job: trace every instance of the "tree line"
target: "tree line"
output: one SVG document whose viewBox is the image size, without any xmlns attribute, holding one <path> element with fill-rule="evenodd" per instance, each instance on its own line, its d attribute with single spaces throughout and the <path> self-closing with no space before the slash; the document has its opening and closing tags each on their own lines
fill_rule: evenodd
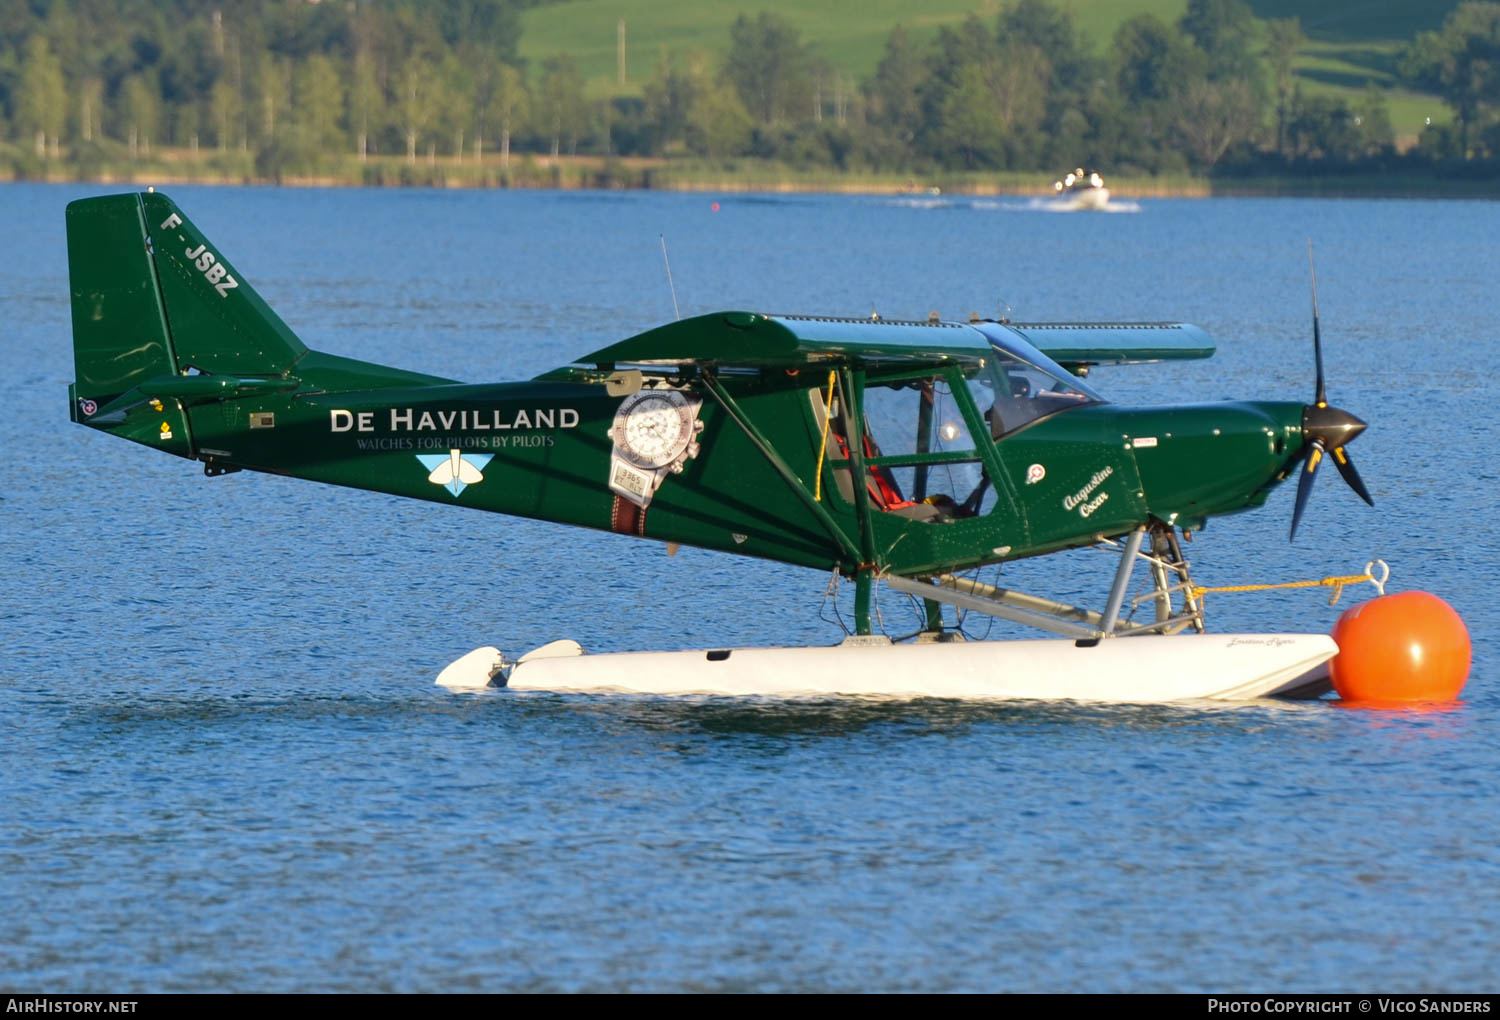
<svg viewBox="0 0 1500 1020">
<path fill-rule="evenodd" d="M 1124 21 L 1100 53 L 1078 30 L 1068 12 L 1043 0 L 1017 0 L 988 20 L 975 15 L 922 44 L 896 26 L 872 75 L 859 82 L 773 13 L 743 14 L 733 23 L 723 53 L 664 53 L 641 95 L 590 99 L 575 60 L 564 54 L 531 67 L 519 59 L 520 10 L 536 0 L 395 0 L 310 3 L 260 0 L 30 0 L 0 6 L 0 152 L 22 175 L 147 157 L 163 147 L 194 150 L 262 174 L 315 171 L 332 159 L 509 160 L 513 151 L 552 155 L 756 157 L 797 166 L 921 174 L 934 171 L 1043 170 L 1085 164 L 1125 173 L 1301 172 L 1390 167 L 1401 160 L 1458 163 L 1500 160 L 1500 3 L 1467 2 L 1404 48 L 1397 67 L 1405 82 L 1439 96 L 1453 111 L 1453 124 L 1428 125 L 1413 151 L 1399 157 L 1383 93 L 1373 86 L 1356 99 L 1305 92 L 1292 69 L 1306 41 L 1297 18 L 1260 22 L 1242 0 L 1192 0 L 1175 24 L 1146 13 Z"/>
<path fill-rule="evenodd" d="M 346 3 L 291 3 L 279 0 L 33 0 L 0 5 L 0 133 L 9 140 L 11 158 L 23 172 L 58 160 L 84 166 L 95 161 L 146 156 L 162 146 L 219 152 L 230 164 L 251 160 L 260 171 L 314 169 L 325 156 L 404 152 L 413 161 L 421 154 L 464 152 L 482 156 L 485 142 L 505 144 L 515 125 L 527 124 L 536 83 L 528 83 L 517 55 L 523 0 L 356 0 Z M 581 83 L 561 82 L 549 73 L 540 84 L 581 104 Z"/>
</svg>

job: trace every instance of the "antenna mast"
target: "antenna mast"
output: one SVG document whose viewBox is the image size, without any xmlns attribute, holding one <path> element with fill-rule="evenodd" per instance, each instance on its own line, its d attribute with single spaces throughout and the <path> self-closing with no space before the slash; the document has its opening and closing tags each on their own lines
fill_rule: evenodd
<svg viewBox="0 0 1500 1020">
<path fill-rule="evenodd" d="M 667 249 L 663 233 L 659 236 L 670 289 L 674 307 L 674 316 L 679 322 L 681 317 L 671 271 L 670 264 L 667 254 Z"/>
</svg>

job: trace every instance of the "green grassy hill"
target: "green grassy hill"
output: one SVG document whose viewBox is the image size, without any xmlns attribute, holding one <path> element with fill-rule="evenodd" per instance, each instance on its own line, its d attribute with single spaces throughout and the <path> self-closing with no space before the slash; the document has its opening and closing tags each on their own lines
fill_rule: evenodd
<svg viewBox="0 0 1500 1020">
<path fill-rule="evenodd" d="M 990 0 L 827 0 L 812 4 L 789 0 L 578 0 L 564 0 L 525 11 L 520 55 L 535 63 L 561 52 L 572 53 L 595 94 L 635 93 L 652 74 L 663 50 L 721 52 L 728 47 L 730 26 L 739 15 L 767 11 L 785 18 L 799 29 L 805 42 L 812 43 L 823 58 L 846 69 L 859 81 L 873 73 L 891 28 L 902 23 L 921 41 L 935 36 L 940 27 L 960 25 L 971 12 L 990 21 L 1005 4 Z M 1067 0 L 1079 25 L 1100 46 L 1123 21 L 1146 10 L 1170 21 L 1180 16 L 1187 0 Z M 626 21 L 626 87 L 617 86 L 617 24 Z"/>
<path fill-rule="evenodd" d="M 722 53 L 728 46 L 730 26 L 738 15 L 768 11 L 787 18 L 822 57 L 861 81 L 873 73 L 891 28 L 901 22 L 920 40 L 934 37 L 940 27 L 960 24 L 971 12 L 990 21 L 1003 6 L 998 0 L 827 0 L 814 4 L 785 0 L 565 0 L 526 11 L 520 54 L 534 65 L 564 51 L 577 59 L 591 95 L 638 94 L 655 69 L 663 51 Z M 1299 17 L 1310 41 L 1297 69 L 1306 90 L 1357 95 L 1371 82 L 1387 90 L 1393 122 L 1398 134 L 1414 139 L 1427 117 L 1446 122 L 1451 114 L 1436 98 L 1397 87 L 1394 72 L 1397 51 L 1418 31 L 1436 28 L 1458 0 L 1247 0 L 1260 18 Z M 1187 0 L 1062 0 L 1101 53 L 1120 23 L 1146 11 L 1171 22 L 1183 13 Z M 624 20 L 626 37 L 625 81 L 618 80 L 617 25 Z"/>
<path fill-rule="evenodd" d="M 1394 128 L 1405 141 L 1413 140 L 1429 118 L 1443 124 L 1451 119 L 1451 111 L 1435 96 L 1406 89 L 1398 84 L 1395 67 L 1400 48 L 1420 31 L 1434 30 L 1462 0 L 1247 0 L 1257 17 L 1265 19 L 1298 16 L 1310 42 L 1297 67 L 1297 74 L 1308 92 L 1356 94 L 1372 83 L 1385 90 Z"/>
<path fill-rule="evenodd" d="M 1298 17 L 1306 34 L 1315 39 L 1326 42 L 1408 40 L 1420 31 L 1436 29 L 1451 10 L 1457 7 L 1462 0 L 1315 0 L 1246 0 L 1256 16 L 1263 19 Z"/>
</svg>

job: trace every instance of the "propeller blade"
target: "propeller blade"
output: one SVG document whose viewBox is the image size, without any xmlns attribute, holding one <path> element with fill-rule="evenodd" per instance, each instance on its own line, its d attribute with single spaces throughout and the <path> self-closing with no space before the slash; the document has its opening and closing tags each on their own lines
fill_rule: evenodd
<svg viewBox="0 0 1500 1020">
<path fill-rule="evenodd" d="M 1344 447 L 1365 429 L 1366 424 L 1350 413 L 1330 406 L 1327 401 L 1313 245 L 1309 237 L 1308 252 L 1312 307 L 1313 336 L 1316 367 L 1315 403 L 1304 407 L 1302 424 L 1305 458 L 1299 481 L 1290 532 L 1290 541 L 1294 539 L 1312 489 L 1313 479 L 1318 467 L 1329 451 L 1342 478 L 1367 504 L 1374 506 L 1372 498 Z"/>
<path fill-rule="evenodd" d="M 1322 439 L 1316 439 L 1310 444 L 1299 480 L 1290 532 L 1289 541 L 1294 541 L 1298 526 L 1311 492 L 1313 479 L 1318 467 L 1322 460 L 1325 452 L 1325 447 Z"/>
<path fill-rule="evenodd" d="M 1373 507 L 1374 503 L 1358 472 L 1354 466 L 1352 460 L 1342 447 L 1337 447 L 1331 452 L 1334 462 L 1339 472 L 1347 484 L 1369 505 Z"/>
<path fill-rule="evenodd" d="M 1318 302 L 1317 296 L 1315 266 L 1313 258 L 1313 244 L 1309 237 L 1308 245 L 1313 311 L 1313 328 L 1316 368 L 1316 389 L 1315 404 L 1320 407 L 1327 406 L 1323 358 L 1321 347 Z"/>
</svg>

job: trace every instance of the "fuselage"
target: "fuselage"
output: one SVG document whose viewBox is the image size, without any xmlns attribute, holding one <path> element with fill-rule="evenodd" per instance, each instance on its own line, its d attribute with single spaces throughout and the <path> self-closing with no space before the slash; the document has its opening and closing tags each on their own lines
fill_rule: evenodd
<svg viewBox="0 0 1500 1020">
<path fill-rule="evenodd" d="M 1158 521 L 1191 530 L 1209 517 L 1257 506 L 1314 440 L 1336 455 L 1357 421 L 1333 409 L 1311 416 L 1301 404 L 1237 402 L 1165 407 L 1112 405 L 1071 369 L 1212 354 L 1212 342 L 1194 327 L 1170 323 L 1050 324 L 903 322 L 725 311 L 673 322 L 620 341 L 531 381 L 470 385 L 309 349 L 264 302 L 241 273 L 164 194 L 149 193 L 81 199 L 67 209 L 76 381 L 70 389 L 71 416 L 88 427 L 203 463 L 207 475 L 253 470 L 784 561 L 864 577 L 875 571 L 922 576 L 1093 543 Z"/>
<path fill-rule="evenodd" d="M 1301 450 L 1301 404 L 1237 402 L 1138 408 L 1094 400 L 1057 408 L 997 438 L 990 434 L 996 411 L 975 402 L 977 387 L 952 385 L 962 374 L 952 369 L 885 387 L 865 372 L 861 391 L 870 438 L 864 471 L 871 475 L 884 464 L 892 495 L 866 484 L 869 548 L 860 548 L 861 511 L 839 418 L 826 422 L 827 392 L 781 372 L 719 378 L 739 417 L 712 398 L 702 401 L 700 452 L 659 484 L 639 535 L 828 569 L 872 562 L 900 574 L 919 574 L 1035 555 L 1124 533 L 1152 519 L 1194 530 L 1208 517 L 1258 506 Z M 277 393 L 132 412 L 141 441 L 204 461 L 211 470 L 258 470 L 500 513 L 603 529 L 611 527 L 611 424 L 622 400 L 597 382 L 536 380 L 522 383 L 401 385 L 353 391 Z M 939 392 L 928 451 L 915 451 L 923 393 Z M 769 448 L 827 514 L 824 521 L 765 453 Z M 874 405 L 886 395 L 911 407 L 910 421 Z"/>
</svg>

